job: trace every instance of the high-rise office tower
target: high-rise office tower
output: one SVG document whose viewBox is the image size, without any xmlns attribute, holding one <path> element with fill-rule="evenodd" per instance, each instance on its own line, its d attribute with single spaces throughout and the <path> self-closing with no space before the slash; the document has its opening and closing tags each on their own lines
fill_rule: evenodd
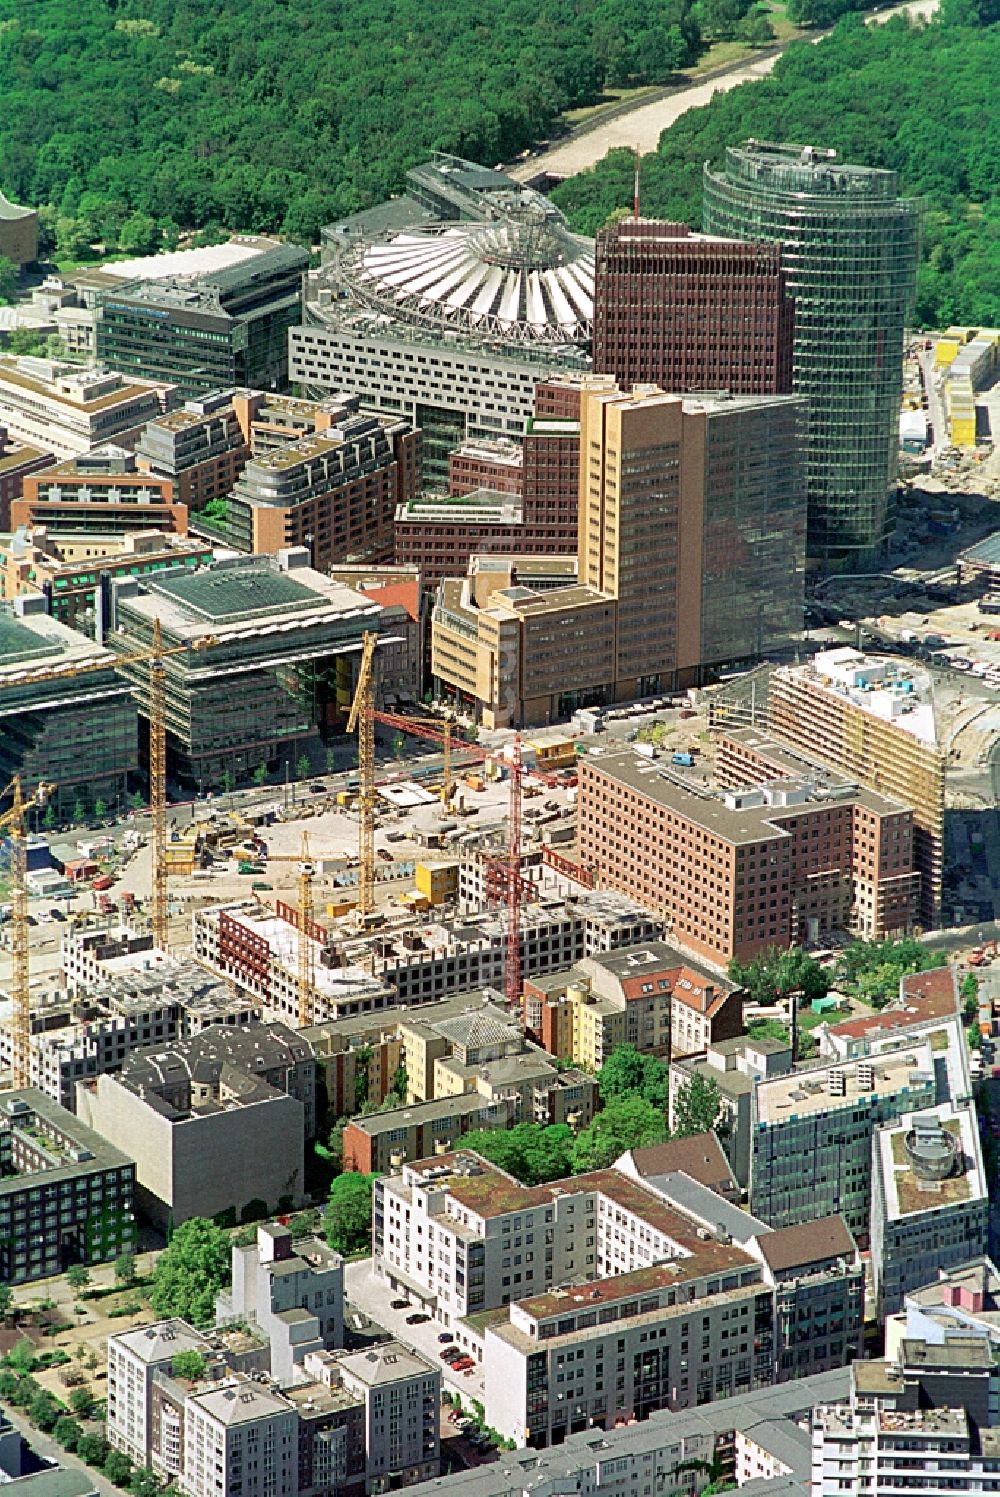
<svg viewBox="0 0 1000 1497">
<path fill-rule="evenodd" d="M 839 163 L 833 151 L 752 141 L 728 151 L 721 169 L 706 166 L 704 177 L 704 226 L 707 232 L 748 240 L 779 242 L 795 309 L 793 389 L 809 401 L 807 453 L 808 555 L 814 564 L 866 570 L 877 557 L 891 523 L 889 493 L 895 479 L 905 322 L 914 298 L 919 232 L 916 203 L 898 197 L 896 173 Z"/>
<path fill-rule="evenodd" d="M 780 244 L 752 243 L 691 233 L 685 225 L 641 219 L 623 219 L 600 230 L 596 240 L 593 351 L 595 372 L 612 374 L 624 389 L 638 383 L 655 383 L 668 392 L 728 391 L 738 394 L 782 394 L 792 390 L 793 303 L 787 288 Z"/>
<path fill-rule="evenodd" d="M 703 666 L 787 651 L 801 627 L 804 544 L 803 472 L 800 434 L 803 402 L 791 397 L 672 396 L 648 385 L 631 391 L 587 392 L 581 404 L 578 582 L 616 599 L 616 699 L 647 694 L 679 681 L 694 681 Z"/>
</svg>

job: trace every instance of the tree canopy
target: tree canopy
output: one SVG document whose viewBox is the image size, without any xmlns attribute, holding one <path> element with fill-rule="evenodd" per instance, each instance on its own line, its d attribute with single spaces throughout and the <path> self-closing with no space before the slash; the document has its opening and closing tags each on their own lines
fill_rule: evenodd
<svg viewBox="0 0 1000 1497">
<path fill-rule="evenodd" d="M 472 1131 L 461 1139 L 461 1148 L 474 1150 L 528 1186 L 567 1177 L 572 1171 L 574 1138 L 571 1130 L 567 1124 L 554 1124 L 542 1127 L 525 1121 L 509 1129 Z"/>
<path fill-rule="evenodd" d="M 327 1243 L 337 1252 L 348 1254 L 370 1247 L 372 1227 L 372 1186 L 376 1176 L 351 1172 L 337 1176 L 332 1182 L 328 1204 L 324 1213 L 323 1223 Z"/>
<path fill-rule="evenodd" d="M 845 948 L 838 967 L 838 982 L 878 1009 L 898 996 L 900 978 L 907 973 L 924 971 L 945 963 L 948 958 L 940 952 L 929 949 L 913 937 L 869 942 L 855 941 Z"/>
<path fill-rule="evenodd" d="M 439 149 L 489 164 L 509 158 L 548 132 L 562 110 L 594 100 L 603 86 L 657 82 L 697 55 L 701 38 L 690 0 L 479 0 L 392 0 L 381 6 L 362 0 L 214 0 L 35 0 L 0 0 L 0 69 L 5 107 L 0 122 L 0 180 L 6 193 L 32 205 L 49 205 L 45 226 L 61 253 L 77 259 L 95 239 L 133 254 L 176 241 L 178 226 L 274 231 L 315 243 L 320 224 L 389 197 L 400 189 L 405 169 Z"/>
<path fill-rule="evenodd" d="M 717 1081 L 695 1072 L 688 1081 L 679 1089 L 674 1105 L 674 1119 L 673 1136 L 677 1138 L 689 1137 L 716 1128 L 721 1108 L 720 1090 Z"/>
<path fill-rule="evenodd" d="M 701 227 L 703 162 L 721 162 L 726 147 L 750 137 L 808 142 L 836 148 L 845 161 L 896 170 L 902 192 L 920 198 L 925 206 L 915 319 L 922 325 L 945 326 L 956 323 L 996 326 L 1000 319 L 1000 128 L 992 83 L 1000 67 L 1000 24 L 998 0 L 945 0 L 941 20 L 911 25 L 901 16 L 882 26 L 865 26 L 857 15 L 843 18 L 829 37 L 816 44 L 796 42 L 784 54 L 769 77 L 715 95 L 710 105 L 688 111 L 661 136 L 657 152 L 642 159 L 643 212 Z M 633 201 L 633 153 L 621 150 L 557 188 L 553 196 L 580 232 L 594 233 L 614 211 Z"/>
<path fill-rule="evenodd" d="M 618 1157 L 629 1149 L 647 1147 L 664 1141 L 668 1135 L 664 1112 L 638 1096 L 613 1097 L 595 1117 L 591 1124 L 578 1135 L 573 1152 L 573 1166 L 576 1174 L 609 1167 Z"/>
<path fill-rule="evenodd" d="M 213 1325 L 216 1294 L 229 1282 L 231 1257 L 228 1234 L 210 1220 L 195 1217 L 178 1226 L 154 1269 L 151 1299 L 154 1310 L 161 1317 L 180 1317 L 201 1328 Z"/>
<path fill-rule="evenodd" d="M 747 988 L 751 1001 L 769 1007 L 779 998 L 786 998 L 793 993 L 800 993 L 805 1002 L 824 997 L 830 988 L 830 978 L 824 968 L 802 948 L 793 947 L 787 949 L 771 948 L 744 963 L 735 958 L 729 963 L 728 974 L 732 980 Z"/>
<path fill-rule="evenodd" d="M 624 1044 L 616 1047 L 598 1073 L 598 1082 L 601 1099 L 604 1103 L 615 1097 L 637 1096 L 662 1111 L 667 1108 L 669 1088 L 669 1072 L 664 1062 L 654 1055 L 642 1053 L 632 1044 Z"/>
</svg>

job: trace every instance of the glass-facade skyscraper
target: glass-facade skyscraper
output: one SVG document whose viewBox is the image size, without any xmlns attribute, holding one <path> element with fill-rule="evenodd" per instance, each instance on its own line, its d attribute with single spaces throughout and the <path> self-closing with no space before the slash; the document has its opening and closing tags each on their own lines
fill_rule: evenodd
<svg viewBox="0 0 1000 1497">
<path fill-rule="evenodd" d="M 919 238 L 918 205 L 898 196 L 896 173 L 843 164 L 827 149 L 753 142 L 728 150 L 721 170 L 705 166 L 703 219 L 706 233 L 754 241 L 779 241 L 783 247 L 782 262 L 794 300 L 793 391 L 808 400 L 807 476 L 809 560 L 815 565 L 866 571 L 876 561 L 891 523 L 889 492 L 895 480 L 905 324 L 913 305 Z"/>
</svg>

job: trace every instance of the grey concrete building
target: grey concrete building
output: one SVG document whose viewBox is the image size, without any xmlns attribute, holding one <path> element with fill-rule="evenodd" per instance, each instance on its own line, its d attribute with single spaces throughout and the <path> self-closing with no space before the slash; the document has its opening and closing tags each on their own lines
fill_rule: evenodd
<svg viewBox="0 0 1000 1497">
<path fill-rule="evenodd" d="M 310 1047 L 284 1026 L 253 1023 L 239 1029 L 216 1025 L 168 1049 L 132 1057 L 119 1076 L 104 1075 L 77 1087 L 77 1113 L 106 1139 L 128 1145 L 135 1156 L 139 1209 L 162 1231 L 191 1217 L 236 1212 L 237 1219 L 249 1204 L 263 1202 L 266 1209 L 292 1209 L 302 1198 L 304 1186 L 304 1147 L 315 1128 L 315 1070 Z"/>
</svg>

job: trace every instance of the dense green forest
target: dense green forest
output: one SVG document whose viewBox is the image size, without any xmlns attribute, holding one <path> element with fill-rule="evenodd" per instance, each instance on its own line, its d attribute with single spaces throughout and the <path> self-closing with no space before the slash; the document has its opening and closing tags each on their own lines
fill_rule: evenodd
<svg viewBox="0 0 1000 1497">
<path fill-rule="evenodd" d="M 702 44 L 695 0 L 364 0 L 30 0 L 0 0 L 0 186 L 18 201 L 51 207 L 48 226 L 58 231 L 60 252 L 70 256 L 91 238 L 131 251 L 170 241 L 178 226 L 282 231 L 309 241 L 322 223 L 397 192 L 407 167 L 439 148 L 493 164 L 546 135 L 562 109 L 597 98 L 602 86 L 662 80 L 696 56 Z M 699 0 L 706 5 L 742 14 L 738 0 Z"/>
<path fill-rule="evenodd" d="M 910 27 L 901 17 L 880 27 L 866 26 L 855 16 L 844 18 L 830 37 L 815 45 L 794 43 L 767 79 L 744 85 L 681 117 L 661 138 L 657 153 L 644 158 L 642 172 L 643 212 L 700 226 L 702 163 L 722 160 L 726 146 L 749 137 L 806 142 L 837 148 L 846 160 L 898 170 L 903 190 L 924 200 L 923 253 L 918 285 L 917 320 L 923 326 L 943 326 L 954 322 L 1000 324 L 1000 112 L 995 83 L 1000 70 L 1000 24 L 980 26 L 978 15 L 948 13 L 942 21 Z M 579 231 L 593 233 L 617 209 L 629 206 L 633 195 L 632 155 L 619 151 L 559 188 L 554 196 Z"/>
</svg>

